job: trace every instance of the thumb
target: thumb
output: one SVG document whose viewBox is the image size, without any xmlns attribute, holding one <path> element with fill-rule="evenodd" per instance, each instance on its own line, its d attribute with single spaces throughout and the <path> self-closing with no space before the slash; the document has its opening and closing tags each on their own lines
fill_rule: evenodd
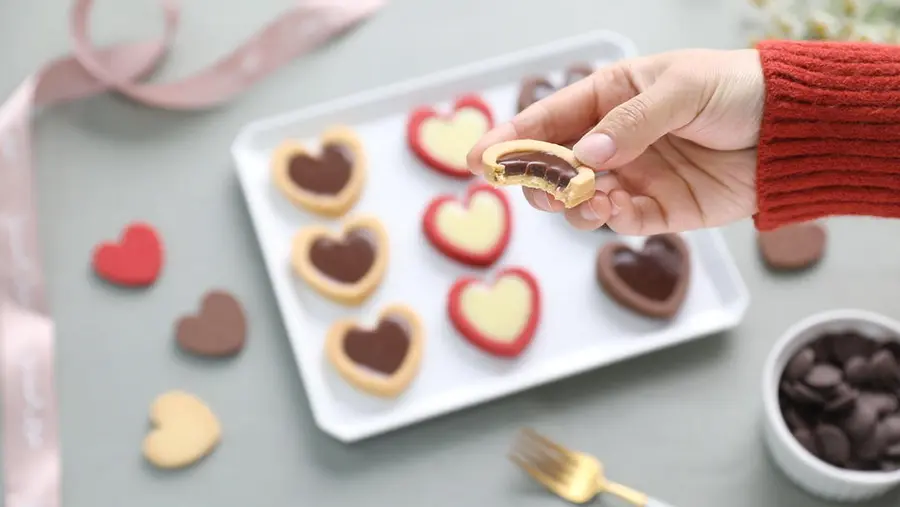
<svg viewBox="0 0 900 507">
<path fill-rule="evenodd" d="M 643 92 L 610 110 L 603 118 L 599 124 L 574 145 L 573 149 L 575 157 L 584 164 L 595 169 L 619 167 L 633 160 L 643 153 L 648 147 L 667 133 L 685 126 L 693 120 L 698 113 L 699 101 L 691 99 L 691 95 L 696 95 L 697 90 L 692 90 L 688 86 L 671 81 L 658 81 Z"/>
</svg>

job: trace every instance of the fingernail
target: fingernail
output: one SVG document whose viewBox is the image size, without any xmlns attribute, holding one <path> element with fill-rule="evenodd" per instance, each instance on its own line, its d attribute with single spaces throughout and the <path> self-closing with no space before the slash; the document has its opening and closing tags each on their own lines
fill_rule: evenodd
<svg viewBox="0 0 900 507">
<path fill-rule="evenodd" d="M 582 139 L 574 145 L 573 150 L 575 157 L 584 164 L 596 169 L 608 161 L 615 154 L 616 148 L 614 142 L 611 137 L 605 134 L 590 134 Z"/>
<path fill-rule="evenodd" d="M 598 220 L 599 216 L 594 210 L 589 201 L 580 206 L 580 213 L 583 219 L 592 222 Z"/>
<path fill-rule="evenodd" d="M 611 208 L 610 212 L 611 216 L 615 216 L 620 212 L 620 208 L 615 202 L 613 199 L 610 199 Z"/>
<path fill-rule="evenodd" d="M 537 192 L 534 198 L 535 204 L 540 210 L 547 212 L 551 212 L 551 205 L 548 197 L 546 193 L 542 192 Z"/>
</svg>

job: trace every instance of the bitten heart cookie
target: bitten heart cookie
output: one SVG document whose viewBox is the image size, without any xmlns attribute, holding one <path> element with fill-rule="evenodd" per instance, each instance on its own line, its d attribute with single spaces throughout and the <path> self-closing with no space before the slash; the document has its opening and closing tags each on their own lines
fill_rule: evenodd
<svg viewBox="0 0 900 507">
<path fill-rule="evenodd" d="M 294 271 L 322 296 L 346 305 L 359 305 L 371 295 L 381 282 L 388 265 L 389 251 L 388 236 L 384 227 L 376 217 L 360 216 L 346 220 L 340 231 L 333 231 L 323 226 L 315 225 L 300 229 L 293 241 L 291 260 Z"/>
<path fill-rule="evenodd" d="M 676 234 L 665 234 L 651 237 L 646 240 L 641 250 L 634 250 L 626 244 L 618 241 L 608 243 L 601 248 L 596 263 L 596 276 L 601 287 L 617 302 L 637 312 L 650 317 L 665 319 L 673 317 L 681 307 L 685 299 L 691 274 L 689 250 L 683 239 Z"/>
<path fill-rule="evenodd" d="M 275 184 L 292 203 L 301 208 L 326 217 L 335 217 L 343 215 L 355 205 L 361 194 L 364 185 L 367 163 L 362 143 L 356 134 L 348 128 L 339 126 L 326 130 L 321 137 L 319 154 L 314 154 L 307 146 L 294 141 L 285 141 L 275 151 L 271 160 L 272 176 Z"/>
<path fill-rule="evenodd" d="M 246 320 L 242 306 L 229 292 L 214 290 L 207 293 L 202 300 L 200 311 L 197 315 L 191 315 L 180 318 L 176 326 L 176 341 L 183 350 L 202 356 L 219 357 L 235 355 L 242 350 L 246 339 Z"/>
<path fill-rule="evenodd" d="M 383 397 L 396 397 L 408 387 L 419 371 L 425 338 L 423 326 L 420 319 L 413 310 L 403 305 L 395 304 L 382 309 L 377 325 L 372 327 L 361 327 L 351 319 L 340 320 L 331 326 L 326 339 L 326 355 L 344 380 L 359 389 L 373 395 Z"/>
<path fill-rule="evenodd" d="M 533 275 L 521 267 L 511 267 L 497 272 L 492 283 L 486 283 L 472 277 L 460 278 L 451 288 L 448 299 L 449 318 L 459 333 L 474 345 L 487 352 L 498 356 L 509 357 L 517 356 L 531 343 L 540 321 L 541 301 L 539 286 Z"/>
<path fill-rule="evenodd" d="M 163 261 L 163 250 L 161 241 L 156 231 L 151 225 L 144 223 L 132 223 L 121 234 L 119 243 L 107 242 L 99 244 L 94 250 L 92 262 L 96 274 L 108 282 L 124 286 L 130 286 L 135 287 L 152 285 L 156 280 L 161 270 Z"/>
<path fill-rule="evenodd" d="M 493 127 L 493 116 L 489 106 L 478 95 L 467 95 L 460 98 L 455 102 L 452 112 L 448 114 L 442 114 L 430 106 L 423 106 L 416 109 L 410 115 L 407 126 L 407 137 L 410 148 L 423 163 L 448 176 L 463 179 L 470 179 L 473 175 L 468 169 L 466 158 L 469 151 L 483 134 Z"/>
<path fill-rule="evenodd" d="M 145 438 L 143 444 L 143 453 L 146 459 L 157 467 L 171 469 L 184 467 L 194 463 L 212 452 L 221 439 L 221 426 L 213 412 L 197 397 L 185 392 L 176 390 L 162 394 L 153 403 L 150 410 L 150 419 L 154 427 Z"/>
<path fill-rule="evenodd" d="M 773 271 L 794 271 L 806 269 L 814 266 L 821 260 L 825 252 L 826 240 L 826 230 L 823 225 L 813 222 L 808 222 L 788 225 L 771 231 L 758 232 L 758 247 L 766 266 Z"/>
<path fill-rule="evenodd" d="M 500 258 L 509 244 L 512 227 L 512 216 L 509 203 L 504 192 L 489 185 L 483 183 L 471 185 L 468 189 L 463 203 L 452 195 L 438 196 L 429 204 L 423 216 L 423 228 L 425 236 L 434 247 L 449 257 L 459 262 L 474 266 L 489 266 Z"/>
<path fill-rule="evenodd" d="M 549 96 L 555 92 L 584 78 L 590 76 L 593 72 L 593 68 L 587 64 L 575 64 L 565 70 L 562 82 L 559 86 L 554 85 L 546 76 L 530 76 L 523 80 L 517 102 L 518 109 L 519 113 L 532 104 Z"/>
<path fill-rule="evenodd" d="M 484 176 L 489 183 L 496 185 L 519 185 L 545 191 L 563 204 L 567 208 L 572 208 L 593 197 L 595 189 L 595 175 L 592 169 L 580 164 L 570 149 L 559 145 L 535 140 L 514 140 L 496 144 L 487 148 L 483 154 Z"/>
</svg>

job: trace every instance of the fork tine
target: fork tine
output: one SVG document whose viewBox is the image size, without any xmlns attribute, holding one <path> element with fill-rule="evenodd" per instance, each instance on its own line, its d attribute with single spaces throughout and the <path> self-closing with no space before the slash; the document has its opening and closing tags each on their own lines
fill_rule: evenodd
<svg viewBox="0 0 900 507">
<path fill-rule="evenodd" d="M 519 456 L 538 469 L 543 473 L 552 477 L 556 480 L 560 480 L 567 475 L 575 461 L 566 449 L 539 435 L 532 430 L 522 430 L 514 448 Z"/>
<path fill-rule="evenodd" d="M 516 465 L 523 470 L 535 480 L 549 489 L 554 490 L 558 484 L 558 480 L 554 477 L 544 472 L 528 460 L 520 455 L 512 454 L 508 458 Z"/>
<path fill-rule="evenodd" d="M 521 431 L 524 434 L 545 446 L 555 450 L 555 451 L 568 457 L 570 451 L 565 447 L 553 441 L 530 428 L 526 428 Z"/>
</svg>

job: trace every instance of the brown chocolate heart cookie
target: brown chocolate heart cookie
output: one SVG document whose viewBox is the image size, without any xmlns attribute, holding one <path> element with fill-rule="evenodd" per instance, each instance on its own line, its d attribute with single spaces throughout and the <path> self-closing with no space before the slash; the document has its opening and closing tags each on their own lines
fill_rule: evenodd
<svg viewBox="0 0 900 507">
<path fill-rule="evenodd" d="M 362 216 L 348 219 L 338 233 L 320 225 L 308 226 L 298 232 L 293 243 L 291 262 L 295 272 L 320 294 L 342 304 L 359 305 L 372 294 L 383 278 L 388 262 L 388 244 L 387 233 L 380 221 L 373 217 Z"/>
<path fill-rule="evenodd" d="M 424 332 L 420 319 L 413 310 L 405 306 L 396 304 L 387 307 L 380 313 L 377 325 L 368 328 L 362 327 L 350 319 L 338 321 L 329 330 L 326 345 L 327 356 L 338 372 L 348 383 L 368 393 L 383 397 L 394 397 L 407 388 L 418 372 L 422 354 Z"/>
<path fill-rule="evenodd" d="M 596 274 L 599 285 L 618 303 L 646 316 L 665 319 L 673 317 L 681 307 L 685 299 L 691 274 L 689 249 L 683 239 L 677 234 L 664 234 L 650 237 L 646 240 L 641 250 L 637 251 L 626 244 L 618 241 L 608 243 L 601 248 L 596 261 Z"/>
<path fill-rule="evenodd" d="M 365 177 L 366 161 L 362 143 L 353 131 L 345 127 L 334 127 L 322 133 L 320 153 L 314 154 L 305 145 L 292 141 L 286 141 L 277 148 L 272 158 L 272 173 L 275 184 L 288 199 L 297 206 L 323 216 L 334 217 L 343 215 L 355 204 L 360 197 Z"/>
<path fill-rule="evenodd" d="M 219 357 L 235 355 L 242 350 L 246 339 L 246 318 L 241 304 L 230 293 L 220 290 L 214 290 L 207 293 L 203 299 L 199 313 L 195 315 L 185 316 L 179 319 L 176 326 L 176 341 L 183 350 L 200 356 Z"/>
<path fill-rule="evenodd" d="M 814 266 L 820 261 L 824 254 L 827 236 L 825 227 L 821 224 L 813 222 L 804 222 L 785 226 L 775 230 L 758 232 L 758 245 L 761 256 L 768 268 L 774 271 L 794 271 L 806 269 Z"/>
<path fill-rule="evenodd" d="M 591 75 L 594 71 L 590 65 L 586 64 L 577 64 L 571 66 L 565 70 L 563 81 L 559 87 L 555 86 L 546 76 L 530 76 L 523 80 L 517 102 L 518 109 L 519 113 L 532 104 L 547 97 L 562 88 Z"/>
</svg>

